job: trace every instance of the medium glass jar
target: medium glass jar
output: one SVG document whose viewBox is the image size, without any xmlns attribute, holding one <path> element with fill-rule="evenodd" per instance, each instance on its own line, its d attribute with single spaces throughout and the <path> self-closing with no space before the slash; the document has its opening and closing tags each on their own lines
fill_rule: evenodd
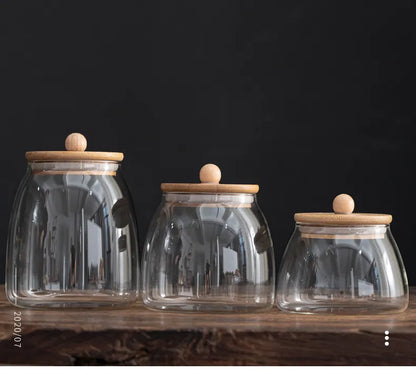
<svg viewBox="0 0 416 372">
<path fill-rule="evenodd" d="M 201 184 L 162 184 L 163 195 L 162 200 L 148 231 L 142 263 L 143 287 L 142 297 L 145 305 L 152 308 L 166 310 L 197 311 L 258 311 L 270 309 L 273 305 L 275 289 L 275 274 L 273 245 L 266 221 L 256 201 L 257 185 L 232 185 L 218 184 L 221 177 L 220 169 L 211 163 L 202 167 L 200 174 Z"/>
<path fill-rule="evenodd" d="M 26 174 L 18 189 L 10 221 L 7 253 L 6 288 L 7 297 L 13 305 L 25 307 L 86 307 L 126 305 L 137 300 L 139 280 L 137 231 L 133 205 L 127 187 L 119 170 L 123 154 L 103 152 L 85 152 L 86 140 L 81 134 L 71 134 L 66 141 L 67 151 L 30 152 L 26 154 L 28 165 Z"/>
<path fill-rule="evenodd" d="M 363 214 L 353 213 L 354 201 L 349 195 L 341 194 L 334 199 L 333 205 L 335 213 L 295 213 L 296 226 L 283 257 L 279 273 L 277 296 L 277 305 L 282 310 L 291 312 L 308 313 L 373 314 L 391 313 L 403 311 L 408 307 L 408 285 L 405 269 L 397 246 L 391 233 L 389 225 L 392 219 L 391 215 L 379 214 Z"/>
</svg>

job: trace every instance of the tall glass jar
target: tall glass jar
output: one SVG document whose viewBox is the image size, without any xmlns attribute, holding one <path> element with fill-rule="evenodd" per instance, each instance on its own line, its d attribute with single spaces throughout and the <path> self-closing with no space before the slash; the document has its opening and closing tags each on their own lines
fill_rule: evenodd
<svg viewBox="0 0 416 372">
<path fill-rule="evenodd" d="M 137 300 L 139 282 L 137 230 L 133 206 L 130 195 L 119 169 L 123 153 L 85 152 L 86 140 L 81 134 L 71 134 L 66 141 L 67 151 L 30 152 L 26 154 L 28 161 L 27 172 L 19 187 L 11 216 L 7 250 L 6 291 L 9 301 L 16 306 L 29 307 L 86 307 L 126 305 Z"/>
<path fill-rule="evenodd" d="M 279 308 L 284 311 L 304 313 L 376 314 L 391 313 L 403 311 L 408 307 L 408 287 L 405 269 L 398 249 L 390 230 L 391 215 L 379 214 L 363 214 L 353 213 L 354 201 L 349 195 L 341 194 L 335 198 L 333 204 L 335 213 L 295 213 L 296 227 L 287 247 L 280 266 L 277 294 L 277 303 Z"/>
<path fill-rule="evenodd" d="M 200 171 L 201 184 L 162 184 L 162 200 L 148 231 L 142 263 L 143 285 L 143 301 L 147 307 L 164 310 L 199 311 L 258 311 L 270 309 L 273 305 L 275 276 L 273 245 L 266 221 L 256 201 L 257 185 L 229 185 L 219 184 L 221 174 L 219 168 L 212 164 L 207 164 Z"/>
</svg>

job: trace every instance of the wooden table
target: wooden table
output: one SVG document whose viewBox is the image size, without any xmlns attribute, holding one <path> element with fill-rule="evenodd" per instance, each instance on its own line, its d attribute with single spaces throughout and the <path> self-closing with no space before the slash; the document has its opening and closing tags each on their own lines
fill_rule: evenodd
<svg viewBox="0 0 416 372">
<path fill-rule="evenodd" d="M 148 310 L 140 304 L 128 309 L 108 310 L 37 310 L 18 309 L 10 305 L 5 298 L 4 287 L 0 287 L 0 364 L 33 364 L 84 365 L 110 364 L 143 365 L 384 365 L 416 365 L 416 287 L 411 290 L 410 308 L 403 314 L 379 316 L 297 315 L 282 313 L 275 308 L 272 312 L 246 315 L 238 314 L 227 314 L 167 313 Z M 13 346 L 13 319 L 15 311 L 22 311 L 22 348 Z M 389 346 L 385 347 L 385 330 L 390 332 Z"/>
</svg>

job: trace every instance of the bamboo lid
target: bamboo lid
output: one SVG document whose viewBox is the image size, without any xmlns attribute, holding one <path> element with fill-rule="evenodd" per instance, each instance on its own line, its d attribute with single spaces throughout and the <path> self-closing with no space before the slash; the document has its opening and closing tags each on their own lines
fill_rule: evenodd
<svg viewBox="0 0 416 372">
<path fill-rule="evenodd" d="M 205 164 L 200 170 L 199 175 L 201 183 L 161 183 L 161 190 L 164 192 L 198 193 L 239 193 L 256 194 L 259 190 L 259 186 L 252 184 L 220 184 L 221 176 L 221 171 L 219 167 L 214 164 Z"/>
<path fill-rule="evenodd" d="M 123 153 L 115 152 L 97 152 L 85 151 L 87 147 L 87 140 L 81 133 L 72 133 L 65 139 L 65 147 L 67 151 L 34 151 L 26 152 L 26 159 L 30 162 L 67 161 L 103 161 L 118 162 L 122 161 L 124 157 Z"/>
<path fill-rule="evenodd" d="M 323 225 L 344 225 L 344 226 L 348 225 L 352 226 L 357 225 L 383 225 L 391 223 L 392 219 L 392 216 L 388 214 L 360 213 L 353 213 L 355 205 L 353 198 L 349 195 L 345 194 L 339 194 L 333 201 L 333 207 L 334 213 L 296 213 L 294 216 L 295 221 L 301 223 Z"/>
</svg>

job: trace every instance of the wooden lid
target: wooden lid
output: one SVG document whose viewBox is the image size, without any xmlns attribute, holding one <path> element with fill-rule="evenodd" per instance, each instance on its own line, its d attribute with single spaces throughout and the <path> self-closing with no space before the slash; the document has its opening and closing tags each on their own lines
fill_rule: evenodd
<svg viewBox="0 0 416 372">
<path fill-rule="evenodd" d="M 26 152 L 26 158 L 29 162 L 58 161 L 107 161 L 118 162 L 122 161 L 124 157 L 123 153 L 115 152 L 89 152 L 85 151 L 87 147 L 87 140 L 81 133 L 72 133 L 65 139 L 65 147 L 67 151 L 34 151 Z"/>
<path fill-rule="evenodd" d="M 382 225 L 391 223 L 392 219 L 392 215 L 386 214 L 360 213 L 353 213 L 355 205 L 353 198 L 346 194 L 339 194 L 333 201 L 333 207 L 334 213 L 296 213 L 294 216 L 295 221 L 301 223 L 323 225 Z"/>
<path fill-rule="evenodd" d="M 256 194 L 259 190 L 259 186 L 251 184 L 220 184 L 221 174 L 220 168 L 214 164 L 205 164 L 200 170 L 199 175 L 201 183 L 162 183 L 161 188 L 163 192 L 173 192 L 196 193 L 241 193 Z"/>
</svg>

